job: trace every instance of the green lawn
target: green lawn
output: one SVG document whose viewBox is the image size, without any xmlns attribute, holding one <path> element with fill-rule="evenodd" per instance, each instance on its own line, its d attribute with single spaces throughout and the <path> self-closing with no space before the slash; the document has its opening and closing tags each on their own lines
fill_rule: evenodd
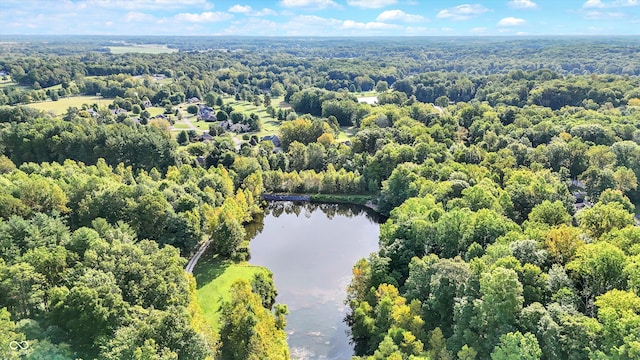
<svg viewBox="0 0 640 360">
<path fill-rule="evenodd" d="M 339 135 L 336 140 L 340 142 L 346 141 L 347 140 L 351 138 L 356 134 L 358 130 L 356 126 L 352 126 L 348 127 L 344 126 L 340 127 L 340 131 Z"/>
<path fill-rule="evenodd" d="M 72 96 L 74 97 L 62 98 L 57 101 L 46 101 L 44 102 L 27 104 L 26 106 L 32 107 L 41 110 L 54 113 L 56 115 L 60 115 L 65 113 L 68 107 L 77 107 L 79 108 L 84 104 L 90 105 L 96 103 L 100 106 L 107 106 L 113 102 L 113 99 L 109 99 L 95 96 Z"/>
<path fill-rule="evenodd" d="M 187 114 L 189 119 L 192 124 L 197 128 L 200 130 L 209 130 L 209 126 L 214 123 L 208 122 L 206 122 L 201 120 L 199 121 L 197 116 L 194 116 L 190 114 Z M 187 113 L 182 113 L 185 118 L 186 116 L 184 114 L 186 114 Z M 177 121 L 176 124 L 181 122 Z"/>
<path fill-rule="evenodd" d="M 211 252 L 207 251 L 200 259 L 193 272 L 197 285 L 197 296 L 199 304 L 205 317 L 213 329 L 219 329 L 220 308 L 223 302 L 230 300 L 230 288 L 233 282 L 237 279 L 242 278 L 250 281 L 254 275 L 259 272 L 268 272 L 266 268 L 249 264 L 248 262 L 235 263 L 229 260 L 223 260 L 211 255 Z"/>
<path fill-rule="evenodd" d="M 175 130 L 176 129 L 185 130 L 191 129 L 190 128 L 187 124 L 183 123 L 176 122 L 174 125 Z"/>
<path fill-rule="evenodd" d="M 260 138 L 269 135 L 279 135 L 280 121 L 269 116 L 266 111 L 266 109 L 263 105 L 258 106 L 246 101 L 237 101 L 230 96 L 223 97 L 224 103 L 232 106 L 234 110 L 244 113 L 247 117 L 252 113 L 258 115 L 262 124 L 261 131 L 244 133 L 236 135 L 237 139 L 242 139 L 243 135 L 256 135 Z M 187 113 L 186 110 L 188 104 L 181 104 L 176 107 L 180 110 L 184 117 L 188 117 L 192 124 L 200 130 L 208 130 L 210 123 L 202 121 L 197 121 L 197 117 Z M 341 127 L 339 135 L 336 140 L 340 142 L 344 142 L 354 136 L 357 131 L 355 126 L 349 127 Z M 290 106 L 284 102 L 282 97 L 272 99 L 272 104 L 277 110 L 281 105 L 284 109 Z M 187 125 L 182 121 L 177 121 L 174 126 L 175 129 L 188 129 Z M 219 107 L 215 107 L 216 112 Z"/>
<path fill-rule="evenodd" d="M 150 114 L 151 117 L 153 117 L 160 114 L 163 114 L 165 110 L 163 107 L 150 107 L 146 109 Z"/>
<path fill-rule="evenodd" d="M 96 103 L 101 107 L 111 105 L 114 99 L 94 96 L 72 96 L 74 97 L 61 98 L 57 101 L 49 101 L 27 104 L 27 106 L 48 112 L 51 112 L 56 115 L 61 115 L 65 113 L 68 107 L 74 107 L 81 108 L 83 104 L 91 105 Z M 164 108 L 160 107 L 152 107 L 145 109 L 150 112 L 151 117 L 164 113 Z M 134 116 L 131 112 L 130 115 Z"/>
</svg>

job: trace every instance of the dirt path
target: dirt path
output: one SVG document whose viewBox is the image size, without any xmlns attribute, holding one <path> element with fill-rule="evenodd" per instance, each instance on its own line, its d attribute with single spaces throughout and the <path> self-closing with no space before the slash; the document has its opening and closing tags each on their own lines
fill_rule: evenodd
<svg viewBox="0 0 640 360">
<path fill-rule="evenodd" d="M 196 265 L 199 260 L 199 259 L 206 250 L 208 246 L 211 242 L 211 238 L 201 245 L 201 246 L 195 254 L 189 261 L 185 269 L 186 272 L 191 274 Z"/>
</svg>

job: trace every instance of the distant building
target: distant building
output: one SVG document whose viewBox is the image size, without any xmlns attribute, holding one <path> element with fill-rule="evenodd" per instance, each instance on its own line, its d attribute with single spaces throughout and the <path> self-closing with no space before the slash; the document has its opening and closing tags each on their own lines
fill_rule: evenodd
<svg viewBox="0 0 640 360">
<path fill-rule="evenodd" d="M 199 103 L 201 100 L 197 97 L 193 97 L 191 98 L 186 100 L 186 103 L 191 104 Z"/>
<path fill-rule="evenodd" d="M 199 118 L 206 122 L 213 122 L 217 121 L 217 118 L 214 111 L 211 107 L 200 105 L 198 115 Z"/>
<path fill-rule="evenodd" d="M 281 145 L 280 141 L 277 135 L 270 135 L 262 137 L 261 141 L 271 141 L 274 145 L 276 147 L 280 147 Z"/>
<path fill-rule="evenodd" d="M 203 132 L 203 134 L 201 136 L 202 141 L 211 141 L 215 138 L 208 132 Z"/>
</svg>

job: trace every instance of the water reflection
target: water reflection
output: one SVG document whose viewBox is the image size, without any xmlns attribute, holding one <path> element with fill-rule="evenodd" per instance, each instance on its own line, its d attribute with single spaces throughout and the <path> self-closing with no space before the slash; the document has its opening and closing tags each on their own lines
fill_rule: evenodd
<svg viewBox="0 0 640 360">
<path fill-rule="evenodd" d="M 271 215 L 278 217 L 283 214 L 294 214 L 298 217 L 304 209 L 306 216 L 318 210 L 325 214 L 329 219 L 333 219 L 337 215 L 343 216 L 349 218 L 365 216 L 371 221 L 377 223 L 382 223 L 386 219 L 381 215 L 363 206 L 339 204 L 321 203 L 298 202 L 284 201 L 269 202 L 265 215 Z"/>
<path fill-rule="evenodd" d="M 348 326 L 344 325 L 346 288 L 351 278 L 351 270 L 357 260 L 377 250 L 380 217 L 364 208 L 343 205 L 282 202 L 271 202 L 257 225 L 253 224 L 246 231 L 256 235 L 250 243 L 251 253 L 251 263 L 266 266 L 274 273 L 274 281 L 278 291 L 277 301 L 288 305 L 290 312 L 287 325 L 288 339 L 293 359 L 349 359 L 353 352 L 346 331 Z"/>
</svg>

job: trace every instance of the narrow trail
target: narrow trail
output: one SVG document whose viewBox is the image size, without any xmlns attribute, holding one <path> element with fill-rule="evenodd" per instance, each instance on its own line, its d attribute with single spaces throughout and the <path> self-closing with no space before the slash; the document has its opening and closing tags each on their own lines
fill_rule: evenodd
<svg viewBox="0 0 640 360">
<path fill-rule="evenodd" d="M 211 242 L 211 238 L 201 245 L 197 252 L 195 254 L 189 261 L 185 269 L 186 272 L 191 274 L 196 265 L 199 260 L 199 259 L 204 253 Z"/>
</svg>

